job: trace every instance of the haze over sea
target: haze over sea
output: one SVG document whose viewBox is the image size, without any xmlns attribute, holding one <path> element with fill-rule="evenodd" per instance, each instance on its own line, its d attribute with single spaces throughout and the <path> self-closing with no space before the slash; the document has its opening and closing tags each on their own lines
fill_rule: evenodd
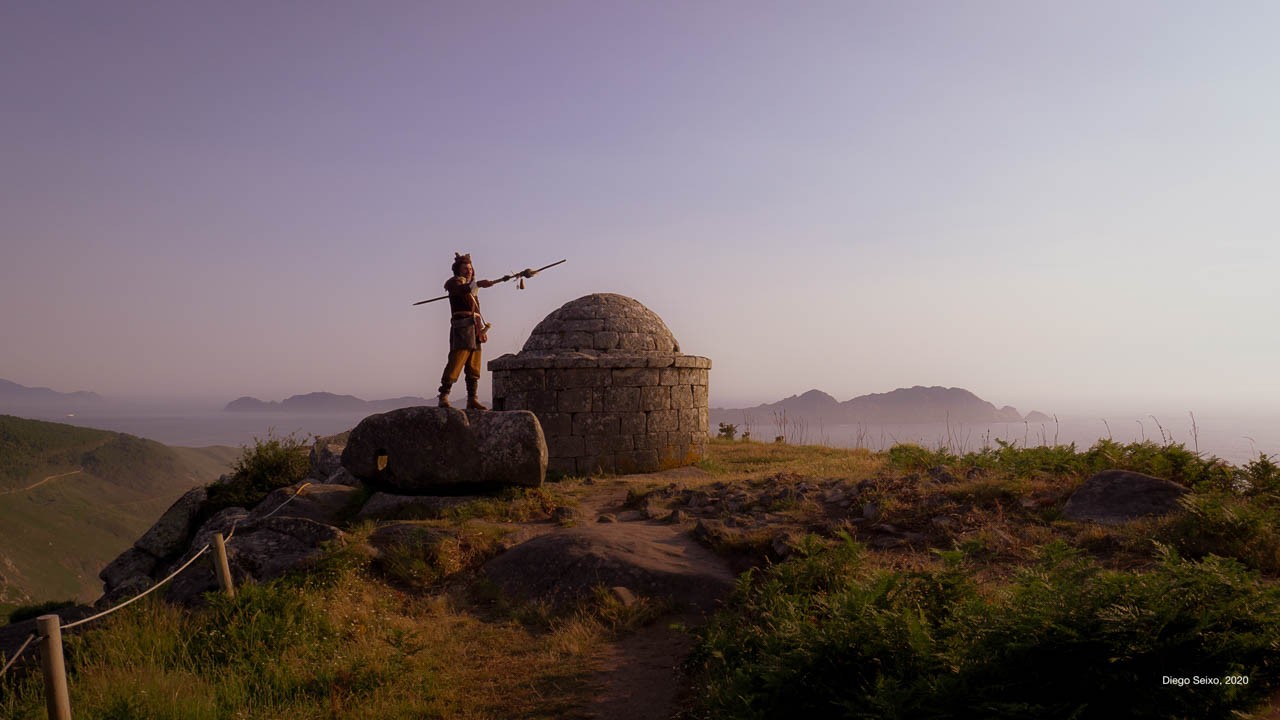
<svg viewBox="0 0 1280 720">
<path fill-rule="evenodd" d="M 1196 415 L 1194 429 L 1190 412 L 1178 416 L 1111 413 L 1094 417 L 1059 415 L 1058 422 L 965 424 L 957 423 L 879 424 L 825 424 L 793 418 L 782 428 L 770 417 L 758 413 L 741 418 L 729 418 L 741 431 L 749 429 L 754 440 L 769 441 L 782 434 L 788 442 L 884 450 L 896 443 L 914 442 L 931 448 L 943 446 L 961 453 L 996 444 L 997 439 L 1028 446 L 1076 443 L 1078 449 L 1086 449 L 1099 439 L 1110 437 L 1118 442 L 1149 440 L 1159 443 L 1170 441 L 1238 465 L 1257 458 L 1259 454 L 1280 455 L 1280 416 L 1215 414 Z M 245 445 L 270 434 L 327 435 L 349 430 L 370 412 L 364 411 L 301 414 L 289 412 L 228 412 L 219 405 L 184 405 L 172 404 L 78 412 L 72 417 L 56 413 L 21 413 L 24 417 L 122 432 L 176 446 Z"/>
</svg>

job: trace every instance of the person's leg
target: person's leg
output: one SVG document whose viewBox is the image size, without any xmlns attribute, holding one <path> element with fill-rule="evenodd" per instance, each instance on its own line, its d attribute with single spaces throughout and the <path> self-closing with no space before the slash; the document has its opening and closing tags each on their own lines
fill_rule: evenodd
<svg viewBox="0 0 1280 720">
<path fill-rule="evenodd" d="M 460 350 L 453 350 L 449 352 L 447 363 L 443 373 L 439 390 L 438 407 L 450 407 L 448 399 L 452 386 L 458 378 L 467 362 L 470 351 L 464 349 Z"/>
<path fill-rule="evenodd" d="M 468 395 L 467 408 L 472 409 L 488 409 L 478 399 L 478 385 L 481 372 L 481 349 L 471 351 L 466 363 L 466 383 Z"/>
</svg>

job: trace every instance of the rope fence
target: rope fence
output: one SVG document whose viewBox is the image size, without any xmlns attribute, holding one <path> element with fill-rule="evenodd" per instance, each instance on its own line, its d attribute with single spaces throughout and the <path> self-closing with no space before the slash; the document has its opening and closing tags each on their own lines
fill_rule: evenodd
<svg viewBox="0 0 1280 720">
<path fill-rule="evenodd" d="M 215 534 L 214 542 L 205 545 L 177 569 L 139 594 L 104 611 L 77 621 L 61 625 L 58 615 L 44 615 L 37 619 L 38 631 L 29 635 L 0 671 L 1 679 L 33 642 L 40 641 L 42 663 L 45 680 L 49 717 L 54 720 L 71 720 L 70 709 L 62 652 L 61 632 L 104 618 L 138 601 L 167 584 L 213 548 L 216 552 L 216 574 L 221 590 L 232 597 L 234 593 L 225 547 L 233 537 L 240 521 L 235 521 L 224 539 L 221 533 Z M 299 485 L 295 492 L 269 513 L 256 520 L 260 521 L 272 517 L 300 495 L 311 483 Z"/>
<path fill-rule="evenodd" d="M 30 643 L 37 639 L 37 635 L 33 633 L 28 635 L 28 636 L 19 649 L 15 652 L 14 656 L 10 659 L 0 671 L 0 677 L 2 677 L 17 661 Z"/>
</svg>

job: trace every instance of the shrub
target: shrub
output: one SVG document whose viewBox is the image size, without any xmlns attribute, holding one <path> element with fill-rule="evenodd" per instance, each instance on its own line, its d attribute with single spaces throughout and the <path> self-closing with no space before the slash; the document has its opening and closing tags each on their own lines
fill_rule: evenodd
<svg viewBox="0 0 1280 720">
<path fill-rule="evenodd" d="M 1273 574 L 1280 573 L 1280 512 L 1254 500 L 1218 491 L 1206 493 L 1191 493 L 1181 499 L 1180 504 L 1187 511 L 1167 521 L 1158 533 L 1158 537 L 1184 554 L 1196 558 L 1213 555 L 1235 558 L 1250 568 Z"/>
<path fill-rule="evenodd" d="M 1192 562 L 1165 548 L 1155 569 L 1139 573 L 1109 572 L 1059 542 L 1045 547 L 1037 564 L 980 593 L 964 574 L 959 553 L 947 553 L 940 570 L 898 572 L 869 568 L 859 547 L 847 539 L 841 546 L 744 576 L 729 604 L 703 631 L 690 663 L 703 679 L 702 710 L 707 716 L 749 718 L 780 717 L 1222 717 L 1260 703 L 1280 684 L 1275 648 L 1280 644 L 1280 592 L 1232 560 L 1214 557 Z M 1249 676 L 1249 685 L 1190 685 L 1172 690 L 1163 684 L 1163 677 Z"/>
<path fill-rule="evenodd" d="M 49 601 L 33 605 L 20 606 L 8 612 L 7 623 L 13 624 L 62 610 L 76 607 L 77 603 L 73 600 L 64 600 L 62 601 Z"/>
<path fill-rule="evenodd" d="M 255 438 L 252 447 L 245 446 L 241 456 L 232 464 L 232 479 L 228 482 L 208 487 L 208 496 L 201 515 L 210 516 L 227 507 L 252 507 L 260 502 L 273 490 L 303 482 L 310 469 L 307 443 L 292 434 L 279 438 L 269 431 L 267 439 Z"/>
</svg>

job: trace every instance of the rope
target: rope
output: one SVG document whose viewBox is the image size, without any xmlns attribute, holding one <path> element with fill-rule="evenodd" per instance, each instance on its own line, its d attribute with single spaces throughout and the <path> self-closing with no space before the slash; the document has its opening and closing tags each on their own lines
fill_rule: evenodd
<svg viewBox="0 0 1280 720">
<path fill-rule="evenodd" d="M 279 506 L 274 510 L 258 520 L 264 520 L 274 515 L 290 502 L 299 496 L 305 488 L 311 484 L 310 482 L 306 482 L 299 487 L 292 496 L 287 499 Z"/>
<path fill-rule="evenodd" d="M 31 642 L 38 637 L 34 634 L 30 634 L 14 655 L 2 669 L 0 669 L 0 676 L 3 676 L 16 662 L 21 656 Z"/>
<path fill-rule="evenodd" d="M 155 584 L 144 592 L 125 602 L 93 616 L 71 623 L 60 626 L 63 631 L 104 617 L 133 603 L 158 589 L 188 567 L 209 550 L 210 546 L 207 544 L 190 559 L 167 577 Z"/>
<path fill-rule="evenodd" d="M 95 615 L 75 622 L 60 626 L 64 630 L 94 621 L 117 611 L 133 603 L 158 589 L 179 574 L 207 552 L 209 551 L 211 545 L 207 544 L 184 564 L 164 579 L 156 583 L 145 591 L 131 599 Z M 294 494 L 287 499 L 271 512 L 258 520 L 264 520 L 274 515 L 299 496 L 311 483 L 307 482 L 298 487 Z M 229 534 L 223 542 L 229 541 L 234 535 L 236 527 L 234 524 Z"/>
</svg>

